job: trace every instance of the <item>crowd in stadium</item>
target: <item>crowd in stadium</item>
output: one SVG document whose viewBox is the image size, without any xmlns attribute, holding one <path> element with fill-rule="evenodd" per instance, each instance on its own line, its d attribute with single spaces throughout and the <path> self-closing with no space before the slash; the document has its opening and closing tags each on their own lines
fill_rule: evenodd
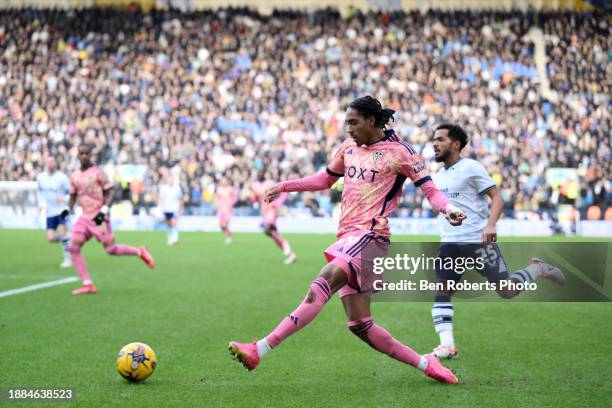
<svg viewBox="0 0 612 408">
<path fill-rule="evenodd" d="M 212 189 L 221 176 L 228 176 L 241 192 L 239 205 L 250 206 L 248 186 L 262 168 L 278 180 L 307 175 L 323 169 L 330 155 L 342 140 L 344 107 L 357 96 L 372 94 L 396 111 L 393 127 L 435 167 L 430 139 L 435 125 L 445 121 L 461 124 L 472 138 L 466 153 L 483 163 L 501 189 L 507 216 L 528 212 L 544 216 L 559 204 L 573 204 L 584 213 L 596 206 L 600 219 L 612 205 L 610 119 L 610 90 L 612 41 L 607 20 L 602 17 L 564 13 L 524 14 L 517 12 L 431 12 L 427 14 L 399 12 L 341 15 L 331 9 L 314 13 L 278 12 L 268 17 L 246 10 L 189 13 L 92 10 L 88 11 L 54 11 L 12 10 L 0 15 L 0 180 L 34 180 L 46 154 L 56 155 L 63 169 L 69 172 L 77 166 L 76 147 L 82 140 L 95 143 L 99 163 L 147 165 L 144 181 L 122 185 L 137 209 L 153 207 L 162 167 L 179 167 L 188 211 L 196 213 L 211 209 Z M 532 44 L 527 35 L 532 25 L 540 25 L 545 35 L 549 83 L 557 98 L 543 98 Z M 338 191 L 319 194 L 292 195 L 287 204 L 321 215 L 331 213 Z M 429 216 L 413 186 L 407 186 L 400 216 Z M 559 167 L 576 169 L 577 181 L 568 180 L 553 188 L 546 180 L 546 169 Z"/>
</svg>

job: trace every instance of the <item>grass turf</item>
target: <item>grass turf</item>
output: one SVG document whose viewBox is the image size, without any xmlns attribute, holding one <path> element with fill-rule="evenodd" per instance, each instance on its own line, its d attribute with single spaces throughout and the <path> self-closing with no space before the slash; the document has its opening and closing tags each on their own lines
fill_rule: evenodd
<svg viewBox="0 0 612 408">
<path fill-rule="evenodd" d="M 74 297 L 70 293 L 79 283 L 72 283 L 0 299 L 0 387 L 74 388 L 77 402 L 60 406 L 191 406 L 297 406 L 532 407 L 608 407 L 610 400 L 612 303 L 462 303 L 456 306 L 456 332 L 461 359 L 446 363 L 457 371 L 462 383 L 456 386 L 440 385 L 417 371 L 370 349 L 348 331 L 340 302 L 336 296 L 308 328 L 292 337 L 267 356 L 256 371 L 248 373 L 228 357 L 227 340 L 249 341 L 268 332 L 301 301 L 310 282 L 323 265 L 322 250 L 335 239 L 330 235 L 288 235 L 299 257 L 297 264 L 286 266 L 272 241 L 262 235 L 238 234 L 231 246 L 224 246 L 221 234 L 183 233 L 178 247 L 167 247 L 163 232 L 118 233 L 118 242 L 147 245 L 157 261 L 156 270 L 149 271 L 138 258 L 108 256 L 94 240 L 84 248 L 85 258 L 99 291 L 98 295 Z M 59 246 L 47 244 L 41 231 L 0 230 L 0 292 L 73 275 L 73 270 L 60 270 L 61 255 Z M 428 352 L 438 341 L 431 322 L 430 303 L 374 303 L 374 320 L 417 351 Z M 115 356 L 122 346 L 135 340 L 150 344 L 158 356 L 158 370 L 145 383 L 129 384 L 114 371 Z"/>
</svg>

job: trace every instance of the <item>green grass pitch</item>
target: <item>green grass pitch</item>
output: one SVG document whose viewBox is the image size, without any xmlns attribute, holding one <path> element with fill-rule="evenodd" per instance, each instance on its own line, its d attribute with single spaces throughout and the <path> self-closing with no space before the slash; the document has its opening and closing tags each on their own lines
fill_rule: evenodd
<svg viewBox="0 0 612 408">
<path fill-rule="evenodd" d="M 324 263 L 322 252 L 334 239 L 331 235 L 287 235 L 299 256 L 298 263 L 286 267 L 272 241 L 260 234 L 237 234 L 233 244 L 225 247 L 221 233 L 183 233 L 178 247 L 167 247 L 163 232 L 117 233 L 118 241 L 134 245 L 146 244 L 158 262 L 155 270 L 148 270 L 138 258 L 108 256 L 94 240 L 84 248 L 86 260 L 99 293 L 93 296 L 72 296 L 70 291 L 79 285 L 75 282 L 0 299 L 0 387 L 75 388 L 78 400 L 56 406 L 119 407 L 305 406 L 398 407 L 610 407 L 612 341 L 612 303 L 523 303 L 519 302 L 463 303 L 456 306 L 456 334 L 461 358 L 446 364 L 455 369 L 462 382 L 456 386 L 440 385 L 413 369 L 371 349 L 348 331 L 339 298 L 334 297 L 314 322 L 269 354 L 255 371 L 248 373 L 229 357 L 226 346 L 229 340 L 249 341 L 266 334 L 301 301 L 309 285 Z M 73 275 L 75 271 L 59 269 L 60 247 L 46 243 L 43 231 L 0 230 L 0 292 Z M 373 303 L 375 321 L 422 354 L 435 347 L 437 338 L 432 326 L 429 303 Z M 115 372 L 115 356 L 122 346 L 135 340 L 150 344 L 158 356 L 158 369 L 148 381 L 137 385 L 126 382 Z M 18 406 L 41 406 L 21 402 Z"/>
</svg>

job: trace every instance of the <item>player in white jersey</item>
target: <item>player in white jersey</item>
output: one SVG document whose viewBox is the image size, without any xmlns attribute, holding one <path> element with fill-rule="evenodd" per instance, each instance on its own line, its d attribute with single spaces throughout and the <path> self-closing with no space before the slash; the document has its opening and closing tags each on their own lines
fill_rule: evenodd
<svg viewBox="0 0 612 408">
<path fill-rule="evenodd" d="M 158 205 L 164 215 L 165 221 L 167 228 L 167 245 L 175 245 L 179 239 L 179 233 L 177 225 L 178 216 L 182 209 L 182 202 L 183 192 L 178 181 L 175 181 L 173 176 L 169 175 L 167 178 L 165 183 L 159 186 L 159 200 Z"/>
<path fill-rule="evenodd" d="M 68 215 L 67 208 L 67 201 L 70 185 L 68 177 L 63 173 L 57 169 L 57 163 L 54 157 L 49 157 L 46 161 L 46 170 L 40 173 L 36 176 L 38 200 L 41 210 L 45 212 L 46 218 L 46 230 L 48 242 L 57 243 L 61 242 L 63 247 L 64 259 L 60 266 L 63 268 L 68 268 L 72 266 L 71 256 L 68 250 L 70 239 L 66 225 L 66 220 Z"/>
<path fill-rule="evenodd" d="M 434 177 L 435 183 L 448 198 L 449 203 L 461 210 L 467 217 L 460 226 L 449 227 L 440 215 L 441 245 L 438 257 L 442 259 L 449 258 L 483 258 L 482 268 L 476 270 L 490 282 L 495 283 L 500 297 L 508 299 L 517 295 L 522 291 L 516 289 L 500 288 L 500 282 L 508 279 L 517 283 L 531 282 L 540 277 L 563 284 L 566 278 L 559 269 L 536 258 L 532 259 L 528 266 L 509 274 L 496 241 L 497 237 L 496 225 L 503 208 L 503 201 L 495 183 L 483 166 L 475 160 L 461 157 L 461 151 L 468 143 L 468 136 L 461 127 L 453 124 L 444 124 L 437 127 L 433 139 L 433 144 L 436 162 L 444 162 L 444 167 Z M 454 310 L 451 298 L 453 292 L 444 286 L 446 290 L 440 290 L 436 292 L 432 313 L 435 330 L 440 335 L 440 345 L 434 349 L 434 354 L 441 358 L 455 358 L 457 354 L 453 334 L 453 320 Z M 463 274 L 436 264 L 436 276 L 437 282 L 459 281 Z"/>
</svg>

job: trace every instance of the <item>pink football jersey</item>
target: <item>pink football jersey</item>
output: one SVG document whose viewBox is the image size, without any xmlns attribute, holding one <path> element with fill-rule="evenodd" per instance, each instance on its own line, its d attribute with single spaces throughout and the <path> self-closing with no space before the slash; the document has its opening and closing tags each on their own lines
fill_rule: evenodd
<svg viewBox="0 0 612 408">
<path fill-rule="evenodd" d="M 237 200 L 237 195 L 233 187 L 229 186 L 219 186 L 216 190 L 214 198 L 216 207 L 218 211 L 230 211 Z"/>
<path fill-rule="evenodd" d="M 328 173 L 337 177 L 344 177 L 344 181 L 338 237 L 354 230 L 371 230 L 385 237 L 390 237 L 388 216 L 399 207 L 402 189 L 404 182 L 408 177 L 417 187 L 431 179 L 427 169 L 422 159 L 409 144 L 403 141 L 391 130 L 386 130 L 384 138 L 375 143 L 358 147 L 354 141 L 350 138 L 344 141 L 334 156 L 327 168 Z"/>
<path fill-rule="evenodd" d="M 105 172 L 96 166 L 92 166 L 84 171 L 78 170 L 73 173 L 70 178 L 70 194 L 77 194 L 79 204 L 83 212 L 82 216 L 86 217 L 91 219 L 97 215 L 100 209 L 104 204 L 103 190 L 111 189 L 113 186 Z"/>
</svg>

